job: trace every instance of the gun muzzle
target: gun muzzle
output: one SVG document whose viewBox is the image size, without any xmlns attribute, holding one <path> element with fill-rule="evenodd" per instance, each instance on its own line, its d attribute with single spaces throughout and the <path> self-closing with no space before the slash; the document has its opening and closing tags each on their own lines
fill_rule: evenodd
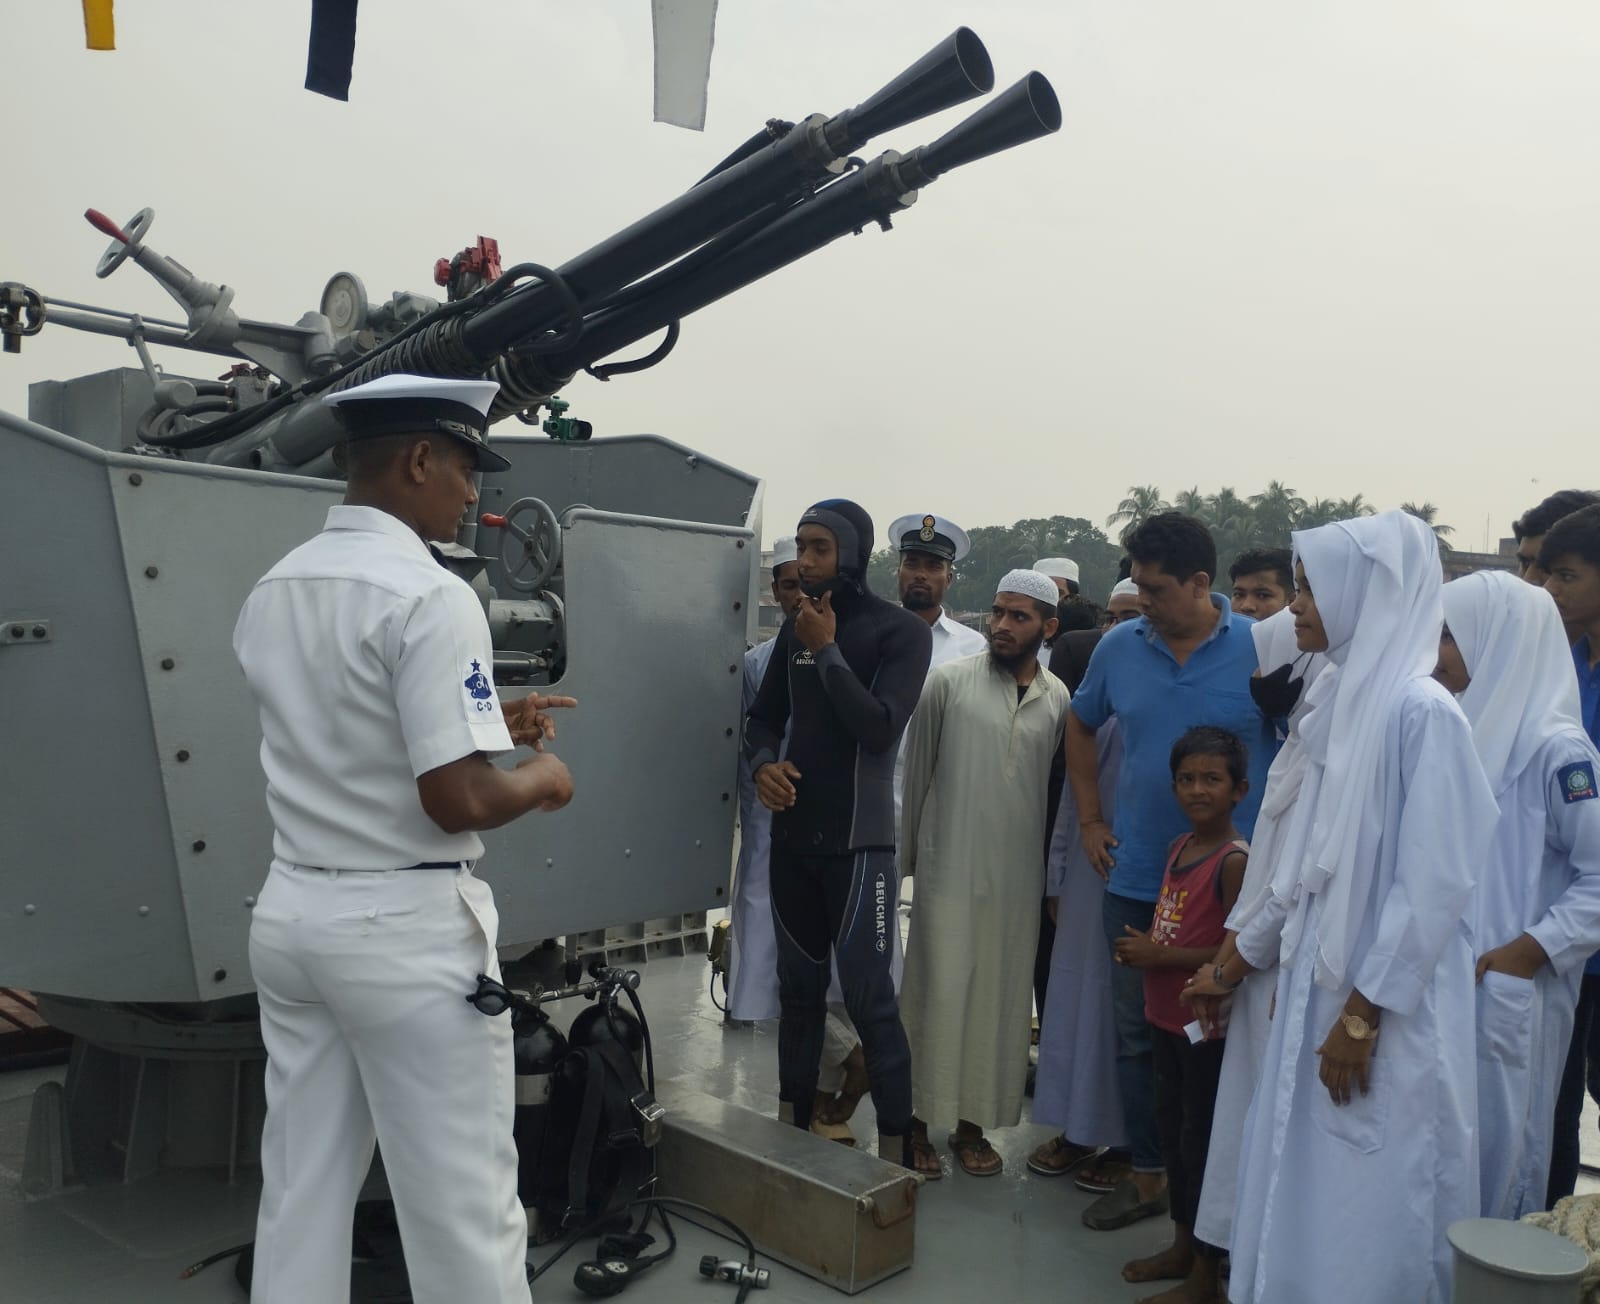
<svg viewBox="0 0 1600 1304">
<path fill-rule="evenodd" d="M 981 41 L 971 29 L 963 26 L 859 105 L 832 118 L 823 129 L 829 144 L 841 156 L 852 153 L 874 137 L 990 91 L 995 83 L 992 62 Z"/>
<path fill-rule="evenodd" d="M 915 150 L 895 167 L 903 182 L 917 189 L 950 170 L 1057 131 L 1063 122 L 1059 101 L 1047 78 L 1033 71 L 935 141 Z"/>
</svg>

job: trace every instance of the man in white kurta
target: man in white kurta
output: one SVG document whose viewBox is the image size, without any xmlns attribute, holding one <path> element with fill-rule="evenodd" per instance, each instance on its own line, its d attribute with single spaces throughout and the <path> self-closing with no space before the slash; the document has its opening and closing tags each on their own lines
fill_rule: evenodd
<svg viewBox="0 0 1600 1304">
<path fill-rule="evenodd" d="M 918 1170 L 935 1177 L 940 1163 L 927 1138 L 927 1120 L 959 1121 L 950 1143 L 963 1167 L 976 1174 L 996 1173 L 1001 1165 L 982 1129 L 1019 1123 L 1031 1029 L 1032 969 L 1044 883 L 1043 846 L 1050 756 L 1061 745 L 1069 693 L 1037 660 L 1038 649 L 1054 627 L 1055 585 L 1034 571 L 1012 571 L 999 585 L 991 617 L 990 652 L 949 663 L 930 673 L 911 725 L 906 762 L 900 854 L 903 873 L 915 876 L 916 896 L 900 1001 L 913 1061 L 914 1142 Z"/>
<path fill-rule="evenodd" d="M 779 1018 L 776 942 L 770 902 L 769 876 L 771 813 L 759 802 L 747 760 L 739 759 L 740 841 L 732 895 L 727 1017 L 743 1021 L 762 1021 Z M 801 600 L 795 539 L 790 537 L 775 541 L 771 566 L 771 593 L 785 619 L 794 614 Z M 770 662 L 775 642 L 769 639 L 748 650 L 744 656 L 741 718 L 748 715 Z"/>
<path fill-rule="evenodd" d="M 1302 651 L 1326 650 L 1330 663 L 1307 693 L 1307 712 L 1299 727 L 1309 765 L 1273 875 L 1272 900 L 1238 935 L 1238 951 L 1247 956 L 1276 934 L 1280 962 L 1266 1067 L 1246 1122 L 1232 1237 L 1229 1297 L 1240 1304 L 1446 1304 L 1452 1288 L 1448 1225 L 1478 1210 L 1472 942 L 1467 914 L 1495 821 L 1493 799 L 1460 708 L 1430 677 L 1442 620 L 1437 544 L 1427 526 L 1400 512 L 1295 533 L 1299 593 L 1293 606 Z M 1236 954 L 1214 976 L 1218 987 L 1233 987 L 1248 966 Z"/>
<path fill-rule="evenodd" d="M 1545 1209 L 1556 1097 L 1571 1035 L 1584 963 L 1600 946 L 1600 758 L 1580 722 L 1579 697 L 1565 632 L 1550 595 L 1503 572 L 1481 572 L 1448 584 L 1443 595 L 1447 629 L 1435 677 L 1457 697 L 1473 728 L 1474 742 L 1496 797 L 1500 818 L 1471 913 L 1477 955 L 1479 1146 L 1483 1216 L 1512 1219 Z"/>
</svg>

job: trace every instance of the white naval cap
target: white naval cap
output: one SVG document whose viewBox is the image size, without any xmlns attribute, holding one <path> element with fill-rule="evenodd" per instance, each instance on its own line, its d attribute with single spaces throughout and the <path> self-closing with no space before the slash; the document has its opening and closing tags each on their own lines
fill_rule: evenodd
<svg viewBox="0 0 1600 1304">
<path fill-rule="evenodd" d="M 459 379 L 396 373 L 322 396 L 320 402 L 338 412 L 351 440 L 436 430 L 475 446 L 479 471 L 502 471 L 510 468 L 510 462 L 487 446 L 486 435 L 489 410 L 500 388 L 497 382 L 480 379 Z"/>
<path fill-rule="evenodd" d="M 797 543 L 796 538 L 791 536 L 778 539 L 773 543 L 771 565 L 774 570 L 784 564 L 796 562 L 798 558 Z"/>
<path fill-rule="evenodd" d="M 963 560 L 970 553 L 971 543 L 966 532 L 946 518 L 932 514 L 901 516 L 890 525 L 886 536 L 897 552 L 918 551 L 928 553 L 953 563 Z"/>
<path fill-rule="evenodd" d="M 1059 599 L 1059 593 L 1052 577 L 1034 569 L 1013 569 L 1004 575 L 997 586 L 996 593 L 1010 593 L 1023 595 L 1055 607 Z"/>
<path fill-rule="evenodd" d="M 1032 569 L 1047 576 L 1077 583 L 1079 579 L 1079 565 L 1072 559 L 1061 556 L 1037 560 Z"/>
</svg>

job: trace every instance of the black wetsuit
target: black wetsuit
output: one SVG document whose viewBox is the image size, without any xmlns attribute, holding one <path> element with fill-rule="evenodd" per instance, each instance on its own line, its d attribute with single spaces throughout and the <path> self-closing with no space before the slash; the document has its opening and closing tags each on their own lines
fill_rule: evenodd
<svg viewBox="0 0 1600 1304">
<path fill-rule="evenodd" d="M 786 757 L 798 770 L 796 806 L 772 816 L 770 890 L 777 938 L 781 1012 L 779 1043 L 780 1100 L 793 1104 L 797 1126 L 809 1126 L 823 1042 L 831 950 L 835 954 L 846 1007 L 861 1037 L 879 1129 L 890 1136 L 908 1134 L 912 1112 L 909 1045 L 900 1019 L 890 968 L 896 892 L 893 781 L 897 746 L 922 689 L 931 654 L 931 633 L 923 619 L 851 583 L 833 588 L 836 641 L 813 656 L 795 635 L 793 618 L 781 628 L 769 667 L 747 720 L 745 750 L 753 771 L 774 760 L 789 728 Z"/>
</svg>

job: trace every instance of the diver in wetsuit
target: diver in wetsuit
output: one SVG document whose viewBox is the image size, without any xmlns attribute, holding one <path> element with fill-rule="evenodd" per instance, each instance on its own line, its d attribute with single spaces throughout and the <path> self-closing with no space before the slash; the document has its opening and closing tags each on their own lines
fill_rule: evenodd
<svg viewBox="0 0 1600 1304">
<path fill-rule="evenodd" d="M 781 1014 L 779 1040 L 780 1117 L 809 1128 L 822 1047 L 832 948 L 848 1012 L 861 1037 L 878 1124 L 880 1157 L 909 1166 L 908 1139 L 912 1115 L 910 1055 L 891 976 L 891 929 L 897 927 L 893 780 L 898 743 L 919 698 L 931 655 L 930 628 L 916 615 L 871 593 L 865 579 L 874 537 L 870 516 L 854 502 L 834 498 L 804 512 L 796 535 L 804 603 L 779 631 L 771 661 L 747 720 L 745 748 L 761 801 L 773 811 L 770 889 L 777 938 Z M 785 760 L 777 759 L 786 728 L 790 729 Z"/>
</svg>

